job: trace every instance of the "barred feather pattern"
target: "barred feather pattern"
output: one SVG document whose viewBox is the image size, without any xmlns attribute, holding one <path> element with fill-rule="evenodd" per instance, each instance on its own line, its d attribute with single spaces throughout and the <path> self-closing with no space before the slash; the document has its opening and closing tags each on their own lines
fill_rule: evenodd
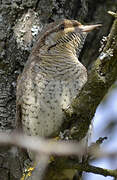
<svg viewBox="0 0 117 180">
<path fill-rule="evenodd" d="M 83 33 L 70 32 L 65 35 L 56 41 L 50 46 L 44 42 L 42 46 L 38 49 L 38 40 L 36 45 L 35 45 L 22 73 L 18 80 L 17 89 L 17 109 L 20 105 L 21 112 L 20 113 L 20 120 L 22 124 L 22 128 L 24 132 L 28 135 L 33 136 L 54 137 L 59 135 L 62 125 L 64 122 L 64 114 L 63 109 L 65 109 L 70 105 L 72 101 L 79 93 L 82 88 L 87 80 L 87 71 L 85 67 L 79 62 L 76 53 L 78 48 L 78 55 L 79 55 L 86 37 L 87 33 L 81 34 Z M 19 117 L 19 114 L 16 115 Z M 32 158 L 30 154 L 31 160 Z"/>
</svg>

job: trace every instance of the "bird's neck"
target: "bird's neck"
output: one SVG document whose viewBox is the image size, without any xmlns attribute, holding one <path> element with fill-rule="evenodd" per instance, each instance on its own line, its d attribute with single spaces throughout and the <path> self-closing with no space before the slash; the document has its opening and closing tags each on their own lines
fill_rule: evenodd
<svg viewBox="0 0 117 180">
<path fill-rule="evenodd" d="M 58 45 L 53 48 L 49 50 L 48 50 L 42 54 L 41 53 L 42 62 L 48 63 L 52 64 L 51 63 L 54 65 L 58 65 L 56 66 L 65 64 L 67 65 L 70 64 L 68 65 L 72 64 L 70 65 L 76 64 L 78 63 L 78 59 L 76 53 L 76 49 L 73 44 L 66 44 L 64 45 Z"/>
<path fill-rule="evenodd" d="M 39 67 L 43 74 L 45 74 L 48 78 L 55 77 L 65 79 L 69 78 L 74 77 L 75 74 L 77 74 L 82 65 L 78 60 L 78 56 L 79 56 L 81 50 L 84 43 L 85 37 L 81 38 L 76 41 L 71 41 L 68 43 L 61 43 L 56 45 L 51 48 L 47 48 L 49 47 L 45 45 L 38 51 L 40 52 L 39 55 L 41 60 L 38 63 Z M 78 48 L 78 52 L 77 54 L 77 50 Z"/>
<path fill-rule="evenodd" d="M 66 65 L 71 64 L 71 66 L 75 64 L 77 64 L 79 63 L 78 60 L 79 55 L 84 43 L 85 39 L 87 35 L 88 34 L 78 34 L 75 39 L 73 37 L 70 41 L 63 43 L 63 42 L 56 44 L 55 45 L 53 41 L 53 45 L 49 47 L 45 45 L 46 46 L 43 46 L 40 50 L 40 54 L 42 61 L 42 62 L 49 63 L 53 65 L 61 65 L 62 68 L 62 64 Z"/>
<path fill-rule="evenodd" d="M 78 70 L 81 66 L 81 64 L 78 60 L 76 55 L 76 51 L 73 47 L 69 48 L 67 46 L 65 47 L 60 47 L 60 46 L 58 47 L 53 49 L 53 51 L 46 53 L 42 55 L 41 56 L 41 62 L 39 64 L 40 69 L 42 70 L 43 74 L 45 74 L 47 78 L 61 79 L 65 80 L 70 79 L 74 77 L 74 74 L 77 74 Z"/>
</svg>

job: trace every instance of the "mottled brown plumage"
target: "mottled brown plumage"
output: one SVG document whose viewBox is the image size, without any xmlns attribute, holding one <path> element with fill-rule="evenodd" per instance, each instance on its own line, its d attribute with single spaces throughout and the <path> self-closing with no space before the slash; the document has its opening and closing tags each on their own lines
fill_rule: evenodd
<svg viewBox="0 0 117 180">
<path fill-rule="evenodd" d="M 56 136 L 60 133 L 61 127 L 64 121 L 64 114 L 63 109 L 65 109 L 70 105 L 72 101 L 87 81 L 87 72 L 85 67 L 78 61 L 77 57 L 82 47 L 86 36 L 88 32 L 100 25 L 95 25 L 85 26 L 81 25 L 78 21 L 72 20 L 60 20 L 62 21 L 55 22 L 48 25 L 45 29 L 39 36 L 37 41 L 34 46 L 27 62 L 21 75 L 18 80 L 17 89 L 17 123 L 21 122 L 22 130 L 28 135 L 35 136 L 52 137 Z M 78 53 L 76 52 L 78 48 Z"/>
</svg>

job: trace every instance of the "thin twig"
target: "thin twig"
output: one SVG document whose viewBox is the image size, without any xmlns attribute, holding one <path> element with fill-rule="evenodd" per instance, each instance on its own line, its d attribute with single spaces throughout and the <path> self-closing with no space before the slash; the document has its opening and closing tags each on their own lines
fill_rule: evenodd
<svg viewBox="0 0 117 180">
<path fill-rule="evenodd" d="M 41 153 L 47 155 L 52 155 L 52 154 L 60 156 L 77 155 L 85 154 L 86 149 L 84 145 L 81 143 L 70 141 L 62 141 L 48 140 L 38 137 L 32 137 L 20 134 L 12 133 L 11 134 L 5 133 L 0 133 L 0 144 L 3 145 L 13 145 L 24 148 L 29 149 L 32 151 L 39 153 Z M 107 152 L 106 150 L 102 150 L 96 146 L 93 149 L 91 148 L 88 153 L 89 153 L 98 158 L 107 157 L 115 157 L 117 156 L 117 152 L 116 150 L 113 152 Z"/>
</svg>

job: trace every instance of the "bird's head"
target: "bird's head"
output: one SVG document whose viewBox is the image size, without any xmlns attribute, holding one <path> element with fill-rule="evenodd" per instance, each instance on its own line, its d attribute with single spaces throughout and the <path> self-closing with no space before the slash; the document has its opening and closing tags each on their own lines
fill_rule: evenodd
<svg viewBox="0 0 117 180">
<path fill-rule="evenodd" d="M 101 24 L 93 25 L 83 25 L 77 21 L 75 20 L 69 20 L 66 19 L 62 20 L 57 21 L 59 22 L 50 23 L 45 29 L 40 36 L 38 40 L 38 44 L 40 45 L 40 49 L 42 53 L 46 50 L 50 54 L 54 52 L 52 51 L 56 51 L 59 49 L 63 50 L 65 47 L 73 49 L 81 49 L 82 44 L 83 45 L 85 38 L 87 34 L 87 33 L 100 26 L 101 26 Z"/>
</svg>

